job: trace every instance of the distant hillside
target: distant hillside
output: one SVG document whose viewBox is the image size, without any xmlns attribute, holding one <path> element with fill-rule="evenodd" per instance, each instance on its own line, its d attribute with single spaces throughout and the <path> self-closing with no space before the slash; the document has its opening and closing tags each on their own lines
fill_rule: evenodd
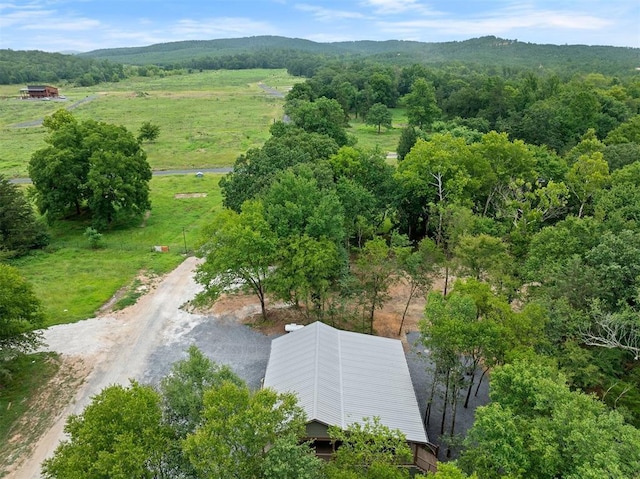
<svg viewBox="0 0 640 479">
<path fill-rule="evenodd" d="M 432 64 L 460 63 L 470 65 L 504 67 L 560 69 L 571 72 L 598 72 L 611 75 L 631 75 L 640 64 L 640 49 L 607 46 L 565 45 L 542 45 L 502 39 L 491 36 L 456 42 L 432 43 L 393 40 L 389 41 L 366 41 L 319 43 L 306 40 L 272 36 L 260 36 L 234 39 L 222 39 L 203 41 L 186 41 L 157 44 L 145 47 L 106 49 L 84 53 L 79 56 L 137 65 L 188 66 L 204 59 L 212 60 L 233 57 L 246 60 L 256 55 L 255 62 L 265 55 L 274 67 L 287 67 L 286 61 L 304 54 L 318 55 L 327 58 L 359 57 L 399 64 L 421 63 Z"/>
<path fill-rule="evenodd" d="M 116 81 L 125 77 L 122 64 L 95 58 L 82 58 L 75 55 L 37 51 L 27 51 L 4 49 L 0 49 L 0 84 L 55 83 L 62 81 L 71 81 L 81 85 L 87 86 L 106 81 Z"/>
</svg>

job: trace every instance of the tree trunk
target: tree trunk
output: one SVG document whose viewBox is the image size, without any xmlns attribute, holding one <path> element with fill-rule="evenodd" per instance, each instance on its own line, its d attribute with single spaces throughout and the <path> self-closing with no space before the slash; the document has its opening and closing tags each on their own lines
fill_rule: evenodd
<svg viewBox="0 0 640 479">
<path fill-rule="evenodd" d="M 445 278 L 443 295 L 444 295 L 446 298 L 448 289 L 449 273 L 449 267 L 447 263 L 445 266 Z"/>
<path fill-rule="evenodd" d="M 452 418 L 450 434 L 450 438 L 453 439 L 455 429 L 456 419 L 457 408 L 458 390 L 457 386 L 452 389 L 452 402 L 451 400 L 452 408 Z M 449 458 L 451 457 L 451 442 L 450 440 L 447 446 L 446 457 Z"/>
<path fill-rule="evenodd" d="M 417 288 L 416 284 L 412 284 L 410 288 L 410 293 L 407 301 L 405 307 L 401 320 L 400 328 L 399 329 L 398 334 L 400 337 L 402 329 L 410 303 L 414 295 Z"/>
<path fill-rule="evenodd" d="M 584 202 L 581 202 L 580 209 L 579 208 L 578 218 L 582 218 L 584 208 L 586 201 L 582 201 Z"/>
<path fill-rule="evenodd" d="M 474 383 L 475 376 L 477 368 L 477 367 L 474 363 L 474 365 L 471 376 L 470 383 L 468 388 L 464 405 L 464 408 L 468 408 L 468 405 L 471 393 Z"/>
<path fill-rule="evenodd" d="M 474 395 L 475 396 L 477 397 L 479 390 L 486 372 L 488 372 L 489 368 L 488 367 L 484 369 L 479 381 L 479 382 Z"/>
<path fill-rule="evenodd" d="M 437 365 L 434 370 L 433 380 L 432 381 L 430 394 L 428 399 L 426 408 L 425 413 L 425 425 L 429 425 L 430 419 L 431 408 L 435 394 L 437 382 L 438 382 L 438 370 Z"/>
<path fill-rule="evenodd" d="M 266 309 L 265 300 L 265 296 L 264 291 L 261 290 L 263 289 L 259 289 L 258 291 L 259 301 L 260 299 L 261 311 L 263 320 L 266 321 L 267 319 Z"/>
<path fill-rule="evenodd" d="M 444 434 L 445 427 L 446 411 L 448 403 L 449 390 L 450 380 L 451 369 L 448 369 L 446 377 L 445 388 L 443 408 L 440 434 Z"/>
<path fill-rule="evenodd" d="M 369 333 L 373 335 L 374 312 L 375 314 L 375 296 L 374 299 L 372 301 L 370 313 L 369 324 L 370 328 Z"/>
</svg>

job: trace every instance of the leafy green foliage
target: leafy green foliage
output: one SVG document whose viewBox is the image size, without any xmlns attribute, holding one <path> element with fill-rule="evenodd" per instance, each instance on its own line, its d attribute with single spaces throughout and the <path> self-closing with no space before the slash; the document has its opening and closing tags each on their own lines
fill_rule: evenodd
<svg viewBox="0 0 640 479">
<path fill-rule="evenodd" d="M 459 461 L 466 471 L 475 471 L 482 477 L 492 478 L 507 475 L 514 477 L 598 477 L 604 474 L 617 478 L 632 477 L 640 469 L 640 431 L 626 424 L 619 413 L 607 410 L 602 403 L 583 393 L 572 391 L 566 386 L 564 377 L 550 365 L 521 361 L 497 369 L 492 375 L 491 404 L 477 410 L 475 423 L 466 440 L 467 448 Z"/>
<path fill-rule="evenodd" d="M 436 102 L 435 89 L 432 84 L 422 78 L 418 78 L 411 86 L 410 93 L 403 97 L 403 101 L 407 107 L 407 114 L 409 125 L 416 126 L 420 129 L 429 130 L 431 125 L 440 115 L 441 111 Z"/>
<path fill-rule="evenodd" d="M 285 105 L 285 111 L 290 117 L 294 124 L 298 127 L 309 133 L 317 133 L 326 135 L 333 139 L 339 146 L 343 146 L 349 143 L 345 128 L 347 124 L 345 117 L 345 113 L 342 109 L 341 105 L 335 100 L 322 97 L 312 102 L 308 101 L 293 101 Z"/>
<path fill-rule="evenodd" d="M 294 394 L 279 394 L 269 389 L 262 389 L 252 394 L 247 387 L 225 382 L 220 387 L 208 390 L 204 395 L 203 423 L 185 439 L 184 450 L 196 470 L 202 477 L 242 479 L 252 477 L 259 477 L 265 457 L 270 454 L 269 446 L 277 443 L 278 439 L 289 438 L 289 444 L 296 444 L 297 438 L 302 436 L 304 429 L 304 412 L 296 403 Z M 282 448 L 277 448 L 274 454 L 282 453 Z"/>
<path fill-rule="evenodd" d="M 40 301 L 34 293 L 32 287 L 21 275 L 17 269 L 6 264 L 0 263 L 0 365 L 18 355 L 35 350 L 41 343 L 41 333 L 34 330 L 43 324 L 44 318 Z"/>
<path fill-rule="evenodd" d="M 70 437 L 58 446 L 53 457 L 43 462 L 43 477 L 60 479 L 82 477 L 110 477 L 123 479 L 132 477 L 151 478 L 161 473 L 163 466 L 163 457 L 169 446 L 168 430 L 162 423 L 161 400 L 159 394 L 150 387 L 132 382 L 128 388 L 118 385 L 110 386 L 94 397 L 91 403 L 80 415 L 72 415 L 68 419 L 64 430 Z"/>
<path fill-rule="evenodd" d="M 412 456 L 403 434 L 398 430 L 392 430 L 380 422 L 378 417 L 373 418 L 365 418 L 362 423 L 353 423 L 345 430 L 333 426 L 329 426 L 329 433 L 332 441 L 340 443 L 332 462 L 328 464 L 327 474 L 330 479 L 348 478 L 361 479 L 369 478 L 371 479 L 380 478 L 399 479 L 408 477 L 408 471 L 396 467 L 411 461 Z"/>
<path fill-rule="evenodd" d="M 388 288 L 398 279 L 394 274 L 396 269 L 392 248 L 387 245 L 386 240 L 382 237 L 377 237 L 366 242 L 360 252 L 356 261 L 357 268 L 355 273 L 362 291 L 361 296 L 369 321 L 369 334 L 373 334 L 374 330 L 373 326 L 375 310 L 380 309 L 389 298 Z"/>
<path fill-rule="evenodd" d="M 224 197 L 224 206 L 239 212 L 243 202 L 254 197 L 267 188 L 280 172 L 300 164 L 314 164 L 326 159 L 332 154 L 338 151 L 338 146 L 334 140 L 318 133 L 308 133 L 301 129 L 281 123 L 275 123 L 272 128 L 273 135 L 264 145 L 261 149 L 253 149 L 238 157 L 234 165 L 234 171 L 221 180 L 220 184 Z"/>
<path fill-rule="evenodd" d="M 217 214 L 210 226 L 205 231 L 201 253 L 207 260 L 199 266 L 196 275 L 196 280 L 206 288 L 200 295 L 201 300 L 205 298 L 215 300 L 225 291 L 229 291 L 236 287 L 246 287 L 259 297 L 263 316 L 266 320 L 266 309 L 267 279 L 270 267 L 275 262 L 277 251 L 277 237 L 264 217 L 262 204 L 258 202 L 245 202 L 239 214 L 231 210 L 225 210 Z"/>
<path fill-rule="evenodd" d="M 366 124 L 376 126 L 379 134 L 382 126 L 386 128 L 392 128 L 392 117 L 391 113 L 385 105 L 381 103 L 376 103 L 370 107 L 367 113 L 366 118 Z"/>
<path fill-rule="evenodd" d="M 66 110 L 59 110 L 43 123 L 51 131 L 47 140 L 49 146 L 34 153 L 29 166 L 29 172 L 37 192 L 37 200 L 40 211 L 47 214 L 50 220 L 66 215 L 72 207 L 78 215 L 85 204 L 91 213 L 95 228 L 104 228 L 115 220 L 141 216 L 150 207 L 148 182 L 151 178 L 151 170 L 139 143 L 125 127 L 90 120 L 80 123 Z"/>
<path fill-rule="evenodd" d="M 92 249 L 96 249 L 100 247 L 103 239 L 103 235 L 96 230 L 95 228 L 87 227 L 83 235 L 87 238 L 89 244 Z"/>
<path fill-rule="evenodd" d="M 24 254 L 29 250 L 46 246 L 49 239 L 44 225 L 36 219 L 33 208 L 18 188 L 2 175 L 0 175 L 0 258 L 18 256 Z"/>
<path fill-rule="evenodd" d="M 121 64 L 109 61 L 86 58 L 82 58 L 76 55 L 69 55 L 58 53 L 49 53 L 41 51 L 16 51 L 8 49 L 0 50 L 0 84 L 32 84 L 38 82 L 56 83 L 64 80 L 81 82 L 86 85 L 93 85 L 100 82 L 115 81 L 124 78 L 124 68 Z"/>
<path fill-rule="evenodd" d="M 139 130 L 138 137 L 137 137 L 139 141 L 153 141 L 157 139 L 160 133 L 160 126 L 149 121 L 145 121 L 141 126 Z"/>
</svg>

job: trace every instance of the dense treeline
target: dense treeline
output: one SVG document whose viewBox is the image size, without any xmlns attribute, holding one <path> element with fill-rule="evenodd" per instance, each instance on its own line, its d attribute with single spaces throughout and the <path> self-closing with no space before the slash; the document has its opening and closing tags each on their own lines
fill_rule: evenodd
<svg viewBox="0 0 640 479">
<path fill-rule="evenodd" d="M 561 155 L 575 145 L 589 128 L 594 129 L 597 137 L 602 141 L 615 128 L 640 112 L 640 78 L 621 79 L 594 73 L 572 77 L 544 71 L 507 69 L 495 74 L 452 66 L 436 69 L 417 64 L 402 68 L 366 61 L 353 62 L 332 62 L 320 67 L 307 82 L 295 86 L 289 95 L 289 99 L 314 100 L 324 97 L 338 101 L 346 114 L 364 118 L 373 104 L 381 103 L 390 108 L 407 106 L 410 123 L 416 126 L 431 128 L 434 120 L 452 121 L 461 128 L 485 133 L 492 130 L 509 133 L 511 137 L 521 139 L 531 144 L 548 147 Z M 425 108 L 433 108 L 424 125 Z M 442 125 L 437 125 L 433 128 L 450 128 Z"/>
<path fill-rule="evenodd" d="M 465 407 L 488 373 L 496 370 L 502 388 L 465 441 L 460 463 L 468 473 L 477 472 L 483 477 L 593 477 L 619 470 L 612 477 L 625 477 L 640 465 L 640 443 L 636 427 L 640 424 L 640 227 L 640 127 L 638 83 L 594 74 L 563 80 L 554 75 L 528 73 L 508 79 L 476 74 L 454 77 L 416 65 L 403 69 L 362 62 L 324 67 L 288 93 L 285 109 L 292 123 L 275 125 L 266 144 L 239 157 L 232 172 L 221 183 L 226 207 L 207 230 L 202 252 L 208 259 L 200 268 L 198 279 L 211 299 L 241 279 L 261 300 L 264 315 L 266 298 L 278 298 L 303 309 L 309 316 L 370 333 L 375 330 L 375 312 L 388 298 L 388 287 L 402 276 L 415 294 L 428 290 L 435 274 L 445 277 L 445 291 L 430 293 L 420 331 L 435 364 L 426 421 L 432 421 L 431 405 L 436 394 L 442 397 L 440 441 L 455 444 L 456 410 Z M 367 115 L 372 106 L 405 106 L 409 125 L 402 134 L 398 166 L 389 166 L 380 152 L 362 150 L 348 131 L 349 120 Z M 560 449 L 553 437 L 590 437 L 594 434 L 604 437 L 628 436 L 628 448 L 610 444 L 606 462 L 581 441 Z M 547 416 L 562 418 L 581 410 L 581 416 L 557 429 Z M 550 405 L 546 416 L 540 404 L 513 396 L 526 386 L 526 396 Z M 554 451 L 547 464 L 535 460 L 536 454 L 547 447 Z M 522 446 L 517 455 L 501 454 L 514 441 Z"/>
<path fill-rule="evenodd" d="M 39 51 L 18 51 L 6 50 L 0 50 L 0 84 L 16 84 L 55 83 L 63 81 L 74 82 L 82 86 L 89 86 L 104 82 L 116 82 L 126 77 L 123 65 L 109 61 L 83 58 L 73 55 L 68 55 L 57 53 L 50 53 Z"/>
</svg>

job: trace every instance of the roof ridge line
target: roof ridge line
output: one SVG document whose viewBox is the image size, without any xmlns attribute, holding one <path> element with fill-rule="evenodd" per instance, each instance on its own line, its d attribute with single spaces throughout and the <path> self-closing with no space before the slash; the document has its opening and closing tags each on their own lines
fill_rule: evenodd
<svg viewBox="0 0 640 479">
<path fill-rule="evenodd" d="M 317 407 L 319 390 L 318 386 L 319 376 L 319 343 L 320 327 L 316 324 L 315 331 L 315 359 L 314 357 L 315 365 L 314 377 L 313 398 L 313 417 L 318 417 L 318 409 Z"/>
<path fill-rule="evenodd" d="M 344 402 L 343 378 L 342 355 L 342 337 L 341 330 L 335 328 L 338 336 L 338 361 L 339 387 L 340 409 L 341 427 L 344 431 L 347 426 L 345 421 Z"/>
</svg>

